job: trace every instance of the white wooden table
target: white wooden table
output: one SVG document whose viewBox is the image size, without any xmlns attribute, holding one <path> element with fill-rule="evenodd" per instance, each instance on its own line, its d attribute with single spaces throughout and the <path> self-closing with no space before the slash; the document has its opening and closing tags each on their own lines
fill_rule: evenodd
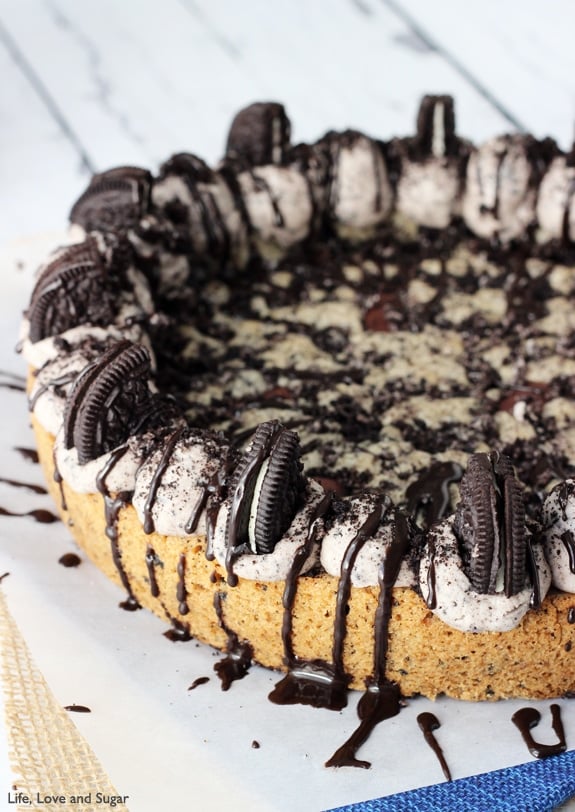
<svg viewBox="0 0 575 812">
<path fill-rule="evenodd" d="M 571 0 L 355 0 L 161 0 L 0 0 L 0 255 L 17 258 L 21 236 L 62 232 L 72 202 L 86 186 L 90 173 L 126 163 L 155 169 L 175 151 L 191 151 L 213 164 L 221 157 L 231 117 L 240 107 L 257 100 L 279 100 L 287 106 L 295 141 L 316 140 L 327 130 L 352 127 L 383 139 L 413 132 L 418 102 L 423 93 L 449 93 L 455 96 L 459 133 L 477 142 L 497 133 L 521 130 L 555 138 L 563 149 L 571 147 L 575 120 L 575 2 Z M 16 339 L 19 305 L 25 305 L 26 283 L 7 278 L 0 285 L 1 368 L 22 371 L 21 361 L 9 351 Z M 105 609 L 86 634 L 92 645 L 106 651 Z M 180 652 L 168 651 L 164 665 L 176 683 L 185 679 Z M 139 662 L 144 692 L 147 670 L 132 652 L 119 654 L 114 673 Z M 77 577 L 85 580 L 74 596 L 78 606 L 95 579 L 100 590 L 114 590 L 85 571 Z M 202 809 L 202 801 L 188 792 L 180 808 Z M 149 778 L 151 809 L 159 809 L 152 788 L 166 777 Z M 0 539 L 12 557 L 15 549 L 2 524 Z M 0 402 L 3 418 L 20 408 L 5 399 Z M 5 778 L 0 763 L 0 809 L 5 799 Z M 174 801 L 173 784 L 166 784 L 166 808 Z M 11 444 L 10 428 L 3 426 L 0 443 Z M 301 762 L 303 793 L 310 766 Z M 142 770 L 153 769 L 153 753 L 148 764 L 142 751 Z M 155 624 L 155 620 L 134 619 L 130 623 Z M 184 741 L 168 743 L 184 752 Z M 304 726 L 308 717 L 295 711 Z M 112 708 L 120 720 L 123 708 Z M 335 778 L 343 792 L 344 778 Z M 140 803 L 131 812 L 148 809 Z M 40 662 L 50 672 L 49 659 Z M 307 788 L 313 796 L 313 778 Z"/>
<path fill-rule="evenodd" d="M 330 128 L 355 127 L 382 138 L 412 132 L 419 98 L 426 92 L 450 93 L 456 96 L 459 132 L 475 140 L 523 127 L 538 136 L 552 135 L 565 148 L 571 145 L 575 119 L 575 4 L 567 0 L 438 0 L 242 0 L 8 0 L 0 0 L 0 243 L 20 234 L 61 228 L 72 202 L 85 185 L 89 172 L 128 162 L 154 169 L 174 151 L 188 150 L 213 163 L 221 156 L 231 115 L 251 101 L 276 99 L 286 104 L 296 140 L 314 140 Z"/>
</svg>

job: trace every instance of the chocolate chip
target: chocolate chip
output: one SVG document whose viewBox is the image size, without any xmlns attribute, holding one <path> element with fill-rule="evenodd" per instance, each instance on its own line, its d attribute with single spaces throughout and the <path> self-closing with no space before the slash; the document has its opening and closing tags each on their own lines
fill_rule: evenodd
<svg viewBox="0 0 575 812">
<path fill-rule="evenodd" d="M 289 527 L 299 506 L 305 486 L 300 457 L 299 439 L 297 434 L 285 428 L 277 421 L 270 421 L 259 425 L 249 446 L 240 461 L 232 478 L 229 492 L 231 500 L 227 531 L 228 543 L 235 547 L 245 545 L 260 554 L 272 552 L 277 542 Z M 250 522 L 253 526 L 250 533 Z"/>
<path fill-rule="evenodd" d="M 291 126 L 283 105 L 273 102 L 255 103 L 241 110 L 233 119 L 226 146 L 226 158 L 238 162 L 241 166 L 252 167 L 273 164 L 281 165 L 285 163 L 290 144 Z"/>
<path fill-rule="evenodd" d="M 73 206 L 70 215 L 71 222 L 83 226 L 87 231 L 120 232 L 135 227 L 148 209 L 151 184 L 151 173 L 143 169 L 135 167 L 119 167 L 93 176 L 88 187 Z"/>
<path fill-rule="evenodd" d="M 57 335 L 73 327 L 87 323 L 101 325 L 109 324 L 113 319 L 115 310 L 114 303 L 114 291 L 110 285 L 106 268 L 97 248 L 95 240 L 89 239 L 65 250 L 43 270 L 33 290 L 27 315 L 29 320 L 29 338 L 34 343 L 47 337 Z"/>
<path fill-rule="evenodd" d="M 84 464 L 117 447 L 146 422 L 154 403 L 148 384 L 150 372 L 150 359 L 147 348 L 122 340 L 116 344 L 97 361 L 87 366 L 78 377 L 68 399 L 64 421 L 64 440 L 66 448 L 76 447 L 80 464 Z"/>
</svg>

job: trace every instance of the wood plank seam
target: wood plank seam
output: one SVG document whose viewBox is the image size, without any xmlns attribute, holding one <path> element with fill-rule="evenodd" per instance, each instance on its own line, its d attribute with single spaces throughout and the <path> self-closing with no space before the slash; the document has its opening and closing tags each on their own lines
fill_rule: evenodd
<svg viewBox="0 0 575 812">
<path fill-rule="evenodd" d="M 65 137 L 77 152 L 80 159 L 81 169 L 91 173 L 95 172 L 94 165 L 86 149 L 74 129 L 65 116 L 54 98 L 39 76 L 35 71 L 18 45 L 0 20 L 0 41 L 18 69 L 29 83 L 37 96 L 55 121 Z"/>
<path fill-rule="evenodd" d="M 478 93 L 502 115 L 517 132 L 525 133 L 528 129 L 513 113 L 509 108 L 495 96 L 475 74 L 471 71 L 452 53 L 428 33 L 397 0 L 380 0 L 384 5 L 404 22 L 414 34 L 418 38 L 441 57 Z"/>
</svg>

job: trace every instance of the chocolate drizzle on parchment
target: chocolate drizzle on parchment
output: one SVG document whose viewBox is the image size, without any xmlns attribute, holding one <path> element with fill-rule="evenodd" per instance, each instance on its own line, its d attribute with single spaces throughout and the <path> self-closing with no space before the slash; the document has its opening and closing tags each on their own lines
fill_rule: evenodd
<svg viewBox="0 0 575 812">
<path fill-rule="evenodd" d="M 566 739 L 561 716 L 561 710 L 559 705 L 553 703 L 550 707 L 552 722 L 552 728 L 558 740 L 555 744 L 544 744 L 535 740 L 531 730 L 538 725 L 541 719 L 541 714 L 536 708 L 526 707 L 515 712 L 512 717 L 513 722 L 519 730 L 531 754 L 536 758 L 545 758 L 562 753 L 566 750 Z"/>
<path fill-rule="evenodd" d="M 447 781 L 451 781 L 451 773 L 442 750 L 433 733 L 441 726 L 439 720 L 436 715 L 430 712 L 423 712 L 417 715 L 417 722 L 424 736 L 424 738 L 435 754 L 440 764 L 444 775 Z"/>
<path fill-rule="evenodd" d="M 407 521 L 401 513 L 396 512 L 392 543 L 385 549 L 379 573 L 379 598 L 375 622 L 374 672 L 372 677 L 366 680 L 366 690 L 359 700 L 357 710 L 360 724 L 344 744 L 330 757 L 325 766 L 341 767 L 346 766 L 369 768 L 372 763 L 355 758 L 357 751 L 367 739 L 377 724 L 398 714 L 401 708 L 401 697 L 398 685 L 386 677 L 386 666 L 389 637 L 389 626 L 392 610 L 392 590 L 398 575 L 402 560 L 407 552 L 409 544 L 409 530 Z"/>
</svg>

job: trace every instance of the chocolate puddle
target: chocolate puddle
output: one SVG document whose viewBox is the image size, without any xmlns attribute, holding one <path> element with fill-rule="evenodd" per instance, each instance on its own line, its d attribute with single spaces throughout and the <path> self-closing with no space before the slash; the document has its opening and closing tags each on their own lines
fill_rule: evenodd
<svg viewBox="0 0 575 812">
<path fill-rule="evenodd" d="M 164 637 L 172 642 L 189 642 L 192 638 L 190 633 L 189 626 L 168 615 L 172 626 L 170 629 L 163 633 Z"/>
<path fill-rule="evenodd" d="M 58 558 L 58 563 L 67 568 L 73 568 L 79 566 L 81 563 L 81 558 L 75 553 L 67 553 Z"/>
</svg>

